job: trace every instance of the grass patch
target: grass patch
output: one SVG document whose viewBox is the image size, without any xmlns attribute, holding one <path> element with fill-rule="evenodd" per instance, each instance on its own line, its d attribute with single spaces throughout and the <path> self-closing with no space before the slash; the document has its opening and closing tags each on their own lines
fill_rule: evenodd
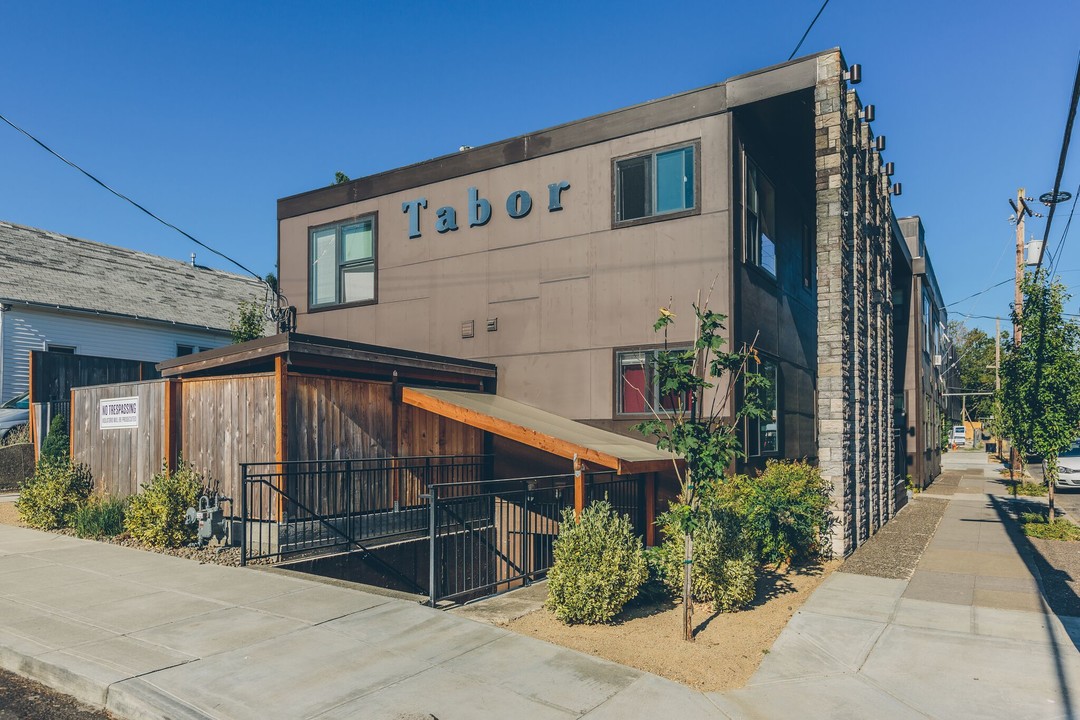
<svg viewBox="0 0 1080 720">
<path fill-rule="evenodd" d="M 1042 497 L 1047 495 L 1048 491 L 1048 487 L 1042 483 L 1025 482 L 1013 483 L 1010 488 L 1010 493 L 1014 496 Z"/>
<path fill-rule="evenodd" d="M 1065 541 L 1080 541 L 1080 528 L 1062 517 L 1050 522 L 1045 514 L 1039 513 L 1022 513 L 1020 518 L 1025 535 L 1041 539 Z"/>
<path fill-rule="evenodd" d="M 81 506 L 75 514 L 74 529 L 78 537 L 95 539 L 105 537 L 110 537 L 118 535 L 124 531 L 124 522 L 126 503 L 124 499 L 108 497 L 92 496 L 87 503 Z"/>
</svg>

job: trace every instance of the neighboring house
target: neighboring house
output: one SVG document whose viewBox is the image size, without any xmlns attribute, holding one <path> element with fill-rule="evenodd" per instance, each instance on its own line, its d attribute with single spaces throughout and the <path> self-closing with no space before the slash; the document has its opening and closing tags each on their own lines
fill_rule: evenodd
<svg viewBox="0 0 1080 720">
<path fill-rule="evenodd" d="M 915 487 L 925 488 L 941 473 L 942 435 L 943 422 L 951 429 L 953 416 L 946 395 L 949 373 L 957 361 L 949 340 L 945 335 L 948 319 L 941 292 L 927 249 L 924 227 L 919 216 L 898 218 L 898 226 L 904 246 L 895 259 L 894 302 L 897 314 L 898 346 L 905 348 L 904 358 L 897 357 L 898 369 L 894 386 L 898 413 L 903 420 L 896 425 L 904 431 L 907 471 Z"/>
<path fill-rule="evenodd" d="M 47 231 L 0 221 L 0 403 L 27 391 L 29 379 L 29 351 L 40 350 L 156 362 L 231 343 L 230 326 L 242 300 L 263 300 L 265 286 L 255 279 Z"/>
<path fill-rule="evenodd" d="M 767 418 L 742 427 L 748 470 L 761 467 L 770 458 L 810 458 L 833 484 L 837 518 L 834 545 L 841 555 L 851 551 L 890 519 L 906 498 L 895 456 L 893 401 L 894 343 L 891 289 L 896 226 L 891 203 L 891 163 L 886 165 L 850 78 L 841 51 L 834 49 L 691 91 L 279 200 L 279 258 L 282 291 L 297 305 L 299 332 L 495 363 L 498 368 L 498 394 L 576 420 L 626 434 L 654 407 L 666 404 L 654 385 L 656 351 L 664 345 L 686 348 L 693 340 L 692 301 L 711 292 L 710 309 L 725 314 L 729 348 L 756 342 L 760 371 L 772 381 Z M 659 311 L 674 300 L 678 321 L 665 337 L 651 330 Z"/>
</svg>

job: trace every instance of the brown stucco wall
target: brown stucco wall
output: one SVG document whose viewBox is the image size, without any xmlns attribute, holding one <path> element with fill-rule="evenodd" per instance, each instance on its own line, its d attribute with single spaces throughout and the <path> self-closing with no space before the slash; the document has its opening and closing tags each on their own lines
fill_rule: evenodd
<svg viewBox="0 0 1080 720">
<path fill-rule="evenodd" d="M 610 420 L 613 415 L 614 348 L 650 344 L 663 340 L 651 330 L 659 308 L 673 303 L 680 320 L 669 334 L 669 342 L 691 341 L 690 303 L 712 288 L 711 308 L 731 315 L 730 114 L 721 114 L 656 129 L 280 221 L 281 288 L 298 310 L 298 331 L 496 363 L 499 368 L 499 394 L 575 419 Z M 688 142 L 700 142 L 700 214 L 612 230 L 612 158 Z M 378 304 L 308 313 L 308 228 L 377 211 Z M 483 227 L 468 227 L 468 187 L 474 187 L 492 203 L 492 219 Z M 533 210 L 525 218 L 511 219 L 504 208 L 507 195 L 523 188 L 533 196 Z M 429 201 L 421 216 L 421 237 L 410 238 L 402 203 L 423 196 Z M 445 204 L 455 207 L 459 230 L 440 234 L 434 230 L 435 210 Z M 563 210 L 549 213 L 547 184 L 560 181 L 571 183 L 562 196 Z M 462 322 L 475 323 L 475 337 L 461 338 Z M 486 331 L 488 318 L 498 318 L 498 331 Z"/>
</svg>

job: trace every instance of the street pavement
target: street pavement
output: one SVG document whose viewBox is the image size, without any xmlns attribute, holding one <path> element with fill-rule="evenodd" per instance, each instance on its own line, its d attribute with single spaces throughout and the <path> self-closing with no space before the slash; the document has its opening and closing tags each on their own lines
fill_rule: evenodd
<svg viewBox="0 0 1080 720">
<path fill-rule="evenodd" d="M 1004 487 L 982 457 L 982 463 L 951 468 L 960 480 L 948 489 L 949 506 L 910 580 L 894 580 L 838 572 L 829 577 L 789 623 L 746 688 L 728 693 L 703 693 L 642 672 L 409 601 L 256 569 L 228 568 L 14 527 L 0 526 L 0 665 L 126 718 L 633 718 L 1010 718 L 1063 718 L 1080 716 L 1080 618 L 1056 618 L 1042 601 L 1028 548 L 1002 522 Z"/>
</svg>

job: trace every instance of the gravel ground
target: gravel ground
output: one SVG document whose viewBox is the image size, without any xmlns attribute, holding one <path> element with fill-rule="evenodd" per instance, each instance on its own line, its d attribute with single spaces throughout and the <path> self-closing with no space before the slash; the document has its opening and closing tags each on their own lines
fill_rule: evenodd
<svg viewBox="0 0 1080 720">
<path fill-rule="evenodd" d="M 80 703 L 71 697 L 56 692 L 38 683 L 15 674 L 0 670 L 0 720 L 116 720 L 114 716 L 102 710 L 96 710 Z"/>
<path fill-rule="evenodd" d="M 1056 615 L 1080 616 L 1080 542 L 1070 542 L 1027 538 L 1034 549 L 1034 559 L 1042 579 L 1044 593 L 1051 608 Z"/>
<path fill-rule="evenodd" d="M 894 579 L 910 579 L 918 562 L 930 541 L 948 505 L 948 501 L 922 493 L 910 502 L 876 534 L 847 558 L 839 569 L 842 572 Z"/>
</svg>

